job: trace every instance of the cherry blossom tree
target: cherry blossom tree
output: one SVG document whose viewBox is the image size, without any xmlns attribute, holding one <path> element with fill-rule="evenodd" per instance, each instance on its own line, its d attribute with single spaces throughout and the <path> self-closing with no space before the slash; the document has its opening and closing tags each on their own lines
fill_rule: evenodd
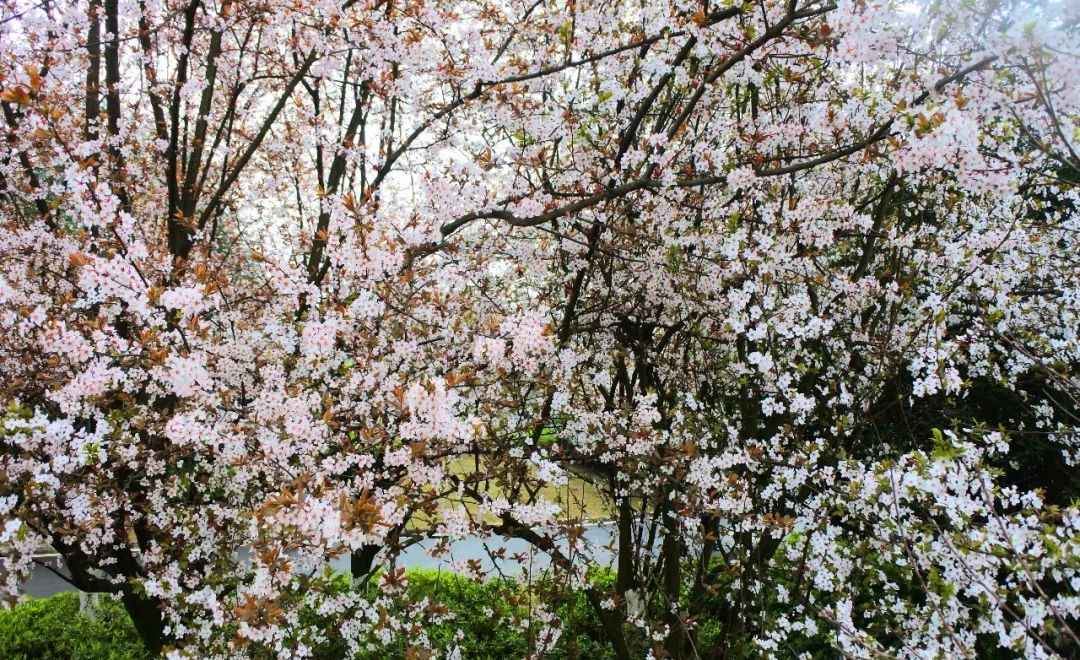
<svg viewBox="0 0 1080 660">
<path fill-rule="evenodd" d="M 42 543 L 57 549 L 76 588 L 119 595 L 151 651 L 302 656 L 328 634 L 346 637 L 352 649 L 406 635 L 421 647 L 429 603 L 413 603 L 407 617 L 385 615 L 403 580 L 393 560 L 410 536 L 517 536 L 547 554 L 569 588 L 585 590 L 616 657 L 694 657 L 743 651 L 781 655 L 817 639 L 848 655 L 972 655 L 997 646 L 1039 658 L 1076 650 L 1077 512 L 1067 479 L 1077 453 L 1080 273 L 1074 252 L 1080 167 L 1079 17 L 1067 2 L 898 3 L 887 0 L 621 3 L 356 0 L 314 3 L 92 0 L 0 4 L 0 94 L 5 124 L 0 170 L 0 362 L 3 366 L 3 580 L 13 596 Z M 589 581 L 581 518 L 547 493 L 573 475 L 590 480 L 610 497 L 617 564 L 611 590 Z M 346 554 L 355 580 L 379 579 L 377 599 L 334 590 L 322 567 Z M 538 605 L 537 657 L 559 638 L 558 622 Z M 320 631 L 300 615 L 315 610 L 338 623 Z M 710 652 L 702 647 L 707 624 L 723 632 Z"/>
<path fill-rule="evenodd" d="M 609 489 L 618 515 L 618 576 L 612 597 L 592 596 L 619 658 L 660 640 L 654 652 L 680 657 L 699 653 L 694 626 L 709 623 L 705 596 L 719 591 L 728 649 L 749 640 L 772 652 L 824 628 L 841 650 L 855 655 L 924 650 L 958 656 L 997 644 L 1035 656 L 1072 647 L 1070 549 L 1044 550 L 1045 534 L 1069 536 L 1061 510 L 1075 490 L 1030 494 L 1032 464 L 1017 465 L 1019 452 L 1034 447 L 1058 474 L 1071 470 L 1076 418 L 1074 299 L 1075 137 L 1075 17 L 1036 5 L 895 8 L 777 4 L 758 14 L 741 14 L 637 56 L 624 83 L 607 71 L 595 75 L 596 99 L 611 110 L 587 113 L 566 158 L 589 164 L 560 182 L 547 164 L 534 176 L 544 207 L 520 213 L 494 209 L 479 215 L 534 231 L 509 234 L 510 240 L 553 243 L 562 262 L 533 285 L 544 301 L 561 300 L 552 313 L 558 364 L 522 408 L 525 435 L 488 437 L 496 466 L 516 452 L 533 464 L 507 479 L 517 504 L 490 502 L 501 532 L 528 538 L 551 552 L 574 525 L 539 536 L 529 513 L 545 503 L 538 486 L 562 478 L 553 464 L 588 473 Z M 885 564 L 905 572 L 883 583 L 898 599 L 859 607 L 878 629 L 871 635 L 850 617 L 857 586 Z M 981 567 L 953 535 L 982 538 L 997 558 Z M 570 193 L 601 162 L 592 190 Z M 1003 590 L 995 595 L 968 587 L 974 581 Z M 791 614 L 768 620 L 778 601 Z M 904 613 L 884 626 L 883 609 Z M 571 557 L 555 557 L 565 570 L 576 569 Z M 954 575 L 939 590 L 944 565 Z M 1032 16 L 1053 28 L 1039 34 Z M 1046 97 L 1051 78 L 1059 98 Z"/>
</svg>

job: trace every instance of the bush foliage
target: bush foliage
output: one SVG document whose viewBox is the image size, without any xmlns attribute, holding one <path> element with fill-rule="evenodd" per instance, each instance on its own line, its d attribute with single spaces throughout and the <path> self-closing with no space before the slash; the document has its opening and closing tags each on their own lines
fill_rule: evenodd
<svg viewBox="0 0 1080 660">
<path fill-rule="evenodd" d="M 102 599 L 89 615 L 80 611 L 79 596 L 75 593 L 63 593 L 46 598 L 25 600 L 10 610 L 0 611 L 0 658 L 7 660 L 139 660 L 150 657 L 122 605 L 110 599 Z"/>
<path fill-rule="evenodd" d="M 408 586 L 401 602 L 416 602 L 425 598 L 446 609 L 445 620 L 424 630 L 435 648 L 458 648 L 462 659 L 474 660 L 526 657 L 530 646 L 529 631 L 504 623 L 516 616 L 523 619 L 528 613 L 529 598 L 551 598 L 557 602 L 557 611 L 566 628 L 552 656 L 561 658 L 600 660 L 610 657 L 610 648 L 603 638 L 597 621 L 584 594 L 566 593 L 556 585 L 540 583 L 527 586 L 507 579 L 494 579 L 481 583 L 453 573 L 417 569 L 408 571 Z M 4 660 L 137 660 L 149 658 L 122 604 L 104 598 L 91 614 L 80 612 L 78 594 L 64 593 L 45 598 L 29 599 L 6 611 L 0 611 L 0 657 Z M 318 660 L 340 660 L 347 657 L 347 648 L 340 639 L 327 639 L 310 647 Z M 397 640 L 394 645 L 358 656 L 355 660 L 376 660 L 407 657 L 406 640 Z M 349 589 L 348 578 L 341 577 L 340 589 Z M 375 580 L 360 588 L 375 592 Z M 602 573 L 597 579 L 602 581 L 609 578 Z"/>
</svg>

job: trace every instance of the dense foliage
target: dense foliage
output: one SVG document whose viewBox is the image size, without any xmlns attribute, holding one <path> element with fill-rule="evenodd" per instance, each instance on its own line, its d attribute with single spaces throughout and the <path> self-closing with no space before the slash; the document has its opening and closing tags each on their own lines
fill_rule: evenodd
<svg viewBox="0 0 1080 660">
<path fill-rule="evenodd" d="M 350 652 L 450 653 L 429 600 L 412 598 L 395 561 L 403 547 L 426 536 L 438 555 L 464 535 L 521 539 L 546 555 L 561 590 L 584 600 L 614 657 L 793 656 L 807 643 L 856 657 L 1070 656 L 1080 652 L 1080 516 L 1075 465 L 1080 456 L 1080 4 L 1053 0 L 664 0 L 0 0 L 0 523 L 0 581 L 12 598 L 45 543 L 62 555 L 73 586 L 118 596 L 148 650 L 193 657 L 303 657 L 332 635 Z M 614 529 L 614 579 L 596 584 L 580 513 L 549 495 L 576 474 L 607 498 Z M 540 658 L 566 642 L 554 592 L 519 616 L 527 644 L 505 652 Z M 344 554 L 365 589 L 343 590 L 322 568 Z"/>
<path fill-rule="evenodd" d="M 65 592 L 48 598 L 27 600 L 10 610 L 0 612 L 0 656 L 12 660 L 140 660 L 150 657 L 121 604 L 103 599 L 90 613 L 80 612 L 79 595 Z"/>
<path fill-rule="evenodd" d="M 431 646 L 462 658 L 495 659 L 526 656 L 530 647 L 528 619 L 531 599 L 555 597 L 555 610 L 565 627 L 561 642 L 552 650 L 552 657 L 602 659 L 612 657 L 583 594 L 562 593 L 551 584 L 524 584 L 504 578 L 480 582 L 449 573 L 424 570 L 409 570 L 407 588 L 393 609 L 405 609 L 409 603 L 427 600 L 432 617 L 415 631 L 415 637 L 425 636 Z M 79 612 L 79 597 L 71 592 L 45 598 L 22 601 L 10 611 L 0 612 L 0 657 L 16 660 L 137 660 L 148 656 L 129 618 L 120 603 L 104 598 L 87 613 Z M 309 625 L 324 631 L 324 638 L 310 645 L 311 657 L 321 660 L 404 658 L 414 647 L 403 637 L 388 645 L 372 640 L 374 649 L 350 654 L 345 640 L 331 633 L 339 622 L 311 610 L 302 614 Z M 343 595 L 352 589 L 347 579 L 338 577 L 329 589 Z M 363 588 L 373 597 L 378 585 L 369 583 Z M 611 578 L 601 575 L 593 578 L 601 584 Z"/>
</svg>

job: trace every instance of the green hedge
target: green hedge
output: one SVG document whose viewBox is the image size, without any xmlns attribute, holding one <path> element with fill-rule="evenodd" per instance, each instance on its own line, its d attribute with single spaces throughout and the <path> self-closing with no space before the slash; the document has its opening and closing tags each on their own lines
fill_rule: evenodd
<svg viewBox="0 0 1080 660">
<path fill-rule="evenodd" d="M 64 593 L 45 598 L 27 600 L 8 610 L 0 610 L 0 658 L 7 660 L 139 660 L 149 658 L 122 604 L 103 597 L 90 617 L 80 612 L 78 593 Z"/>
<path fill-rule="evenodd" d="M 583 592 L 568 593 L 562 585 L 543 581 L 530 585 L 528 590 L 517 582 L 496 579 L 480 583 L 453 573 L 424 570 L 410 570 L 406 602 L 418 602 L 425 597 L 446 607 L 453 618 L 449 622 L 428 626 L 425 631 L 436 648 L 449 649 L 456 645 L 460 648 L 462 658 L 484 660 L 527 657 L 532 647 L 527 633 L 509 624 L 514 615 L 524 617 L 528 615 L 530 594 L 534 602 L 542 602 L 563 624 L 563 631 L 555 647 L 547 656 L 555 658 L 602 660 L 612 657 L 609 644 L 605 641 L 598 621 Z M 371 656 L 370 660 L 405 657 L 405 648 L 394 648 Z M 597 576 L 596 581 L 610 581 L 609 576 Z M 464 635 L 456 642 L 459 631 Z"/>
<path fill-rule="evenodd" d="M 408 572 L 408 585 L 398 603 L 416 603 L 426 600 L 447 610 L 447 620 L 436 623 L 425 622 L 422 629 L 433 647 L 444 652 L 458 646 L 462 658 L 470 660 L 491 660 L 528 656 L 533 645 L 528 632 L 510 623 L 516 618 L 528 618 L 529 600 L 543 603 L 563 624 L 563 632 L 555 647 L 546 657 L 572 659 L 606 660 L 612 657 L 609 644 L 604 640 L 600 626 L 584 594 L 568 592 L 562 584 L 542 581 L 526 586 L 511 580 L 495 579 L 479 582 L 454 573 L 411 568 Z M 319 640 L 303 639 L 304 645 L 311 649 L 318 660 L 336 660 L 347 657 L 347 647 L 341 640 L 331 638 Z M 396 660 L 407 657 L 407 644 L 414 641 L 406 635 L 388 646 L 380 646 L 376 652 L 358 654 L 353 660 Z M 301 620 L 319 630 L 333 630 L 335 625 L 319 621 L 317 615 L 308 611 Z M 369 598 L 377 597 L 377 577 L 369 581 L 365 589 Z M 612 578 L 604 573 L 594 576 L 595 582 L 610 582 Z M 347 578 L 342 577 L 336 587 L 344 590 L 350 589 Z M 400 611 L 390 611 L 389 615 L 402 615 Z"/>
<path fill-rule="evenodd" d="M 462 658 L 473 660 L 525 657 L 531 645 L 527 633 L 507 623 L 515 616 L 527 614 L 529 596 L 544 603 L 564 624 L 563 633 L 550 658 L 602 660 L 612 657 L 592 610 L 583 593 L 568 593 L 558 584 L 533 583 L 529 591 L 513 581 L 495 580 L 479 583 L 453 573 L 414 569 L 409 571 L 405 602 L 417 602 L 425 597 L 449 610 L 449 621 L 425 626 L 424 631 L 436 648 L 447 649 L 459 645 Z M 26 600 L 10 610 L 0 610 L 0 660 L 141 660 L 148 657 L 122 605 L 103 597 L 92 618 L 79 612 L 79 596 L 73 592 L 45 598 Z M 340 660 L 348 655 L 344 643 L 329 636 L 313 644 L 306 640 L 318 660 Z M 404 642 L 360 657 L 355 660 L 390 660 L 407 656 Z M 333 626 L 319 625 L 318 616 L 310 612 L 303 617 L 318 629 L 333 630 Z M 610 576 L 598 575 L 597 582 L 610 582 Z M 340 579 L 341 589 L 349 589 L 347 578 Z M 367 585 L 374 595 L 376 579 Z"/>
</svg>

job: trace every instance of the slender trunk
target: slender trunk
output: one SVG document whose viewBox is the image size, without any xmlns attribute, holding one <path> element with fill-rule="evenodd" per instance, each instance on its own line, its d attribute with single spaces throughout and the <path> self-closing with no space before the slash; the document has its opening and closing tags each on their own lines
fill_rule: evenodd
<svg viewBox="0 0 1080 660">
<path fill-rule="evenodd" d="M 89 24 L 87 41 L 88 57 L 88 63 L 86 75 L 85 122 L 85 136 L 87 140 L 97 139 L 99 135 L 97 123 L 100 112 L 100 59 L 101 43 L 99 14 L 101 7 L 101 0 L 90 0 L 88 11 Z"/>
<path fill-rule="evenodd" d="M 676 531 L 669 529 L 664 538 L 662 550 L 664 565 L 663 581 L 666 606 L 666 617 L 669 629 L 665 647 L 670 657 L 676 660 L 682 660 L 685 656 L 686 644 L 684 626 L 679 613 L 681 580 L 681 541 Z"/>
<path fill-rule="evenodd" d="M 612 609 L 605 609 L 601 604 L 600 598 L 592 588 L 588 589 L 587 596 L 602 624 L 605 634 L 617 658 L 621 660 L 631 658 L 624 630 L 624 611 L 628 606 L 626 593 L 635 588 L 637 584 L 634 560 L 634 552 L 632 532 L 633 513 L 629 497 L 624 497 L 619 502 L 618 534 L 619 534 L 617 569 L 615 588 L 620 601 L 619 607 Z"/>
<path fill-rule="evenodd" d="M 605 635 L 611 646 L 617 660 L 630 660 L 631 656 L 624 632 L 624 620 L 621 608 L 605 609 L 601 602 L 600 597 L 594 589 L 588 588 L 586 594 L 589 601 L 601 622 Z"/>
<path fill-rule="evenodd" d="M 616 581 L 616 589 L 620 596 L 624 596 L 627 590 L 634 589 L 637 583 L 634 561 L 634 553 L 632 529 L 633 513 L 629 497 L 623 497 L 619 504 L 619 510 L 618 531 L 619 535 L 618 560 L 618 565 Z"/>
<path fill-rule="evenodd" d="M 702 519 L 702 528 L 704 532 L 703 545 L 688 603 L 689 616 L 695 619 L 704 611 L 706 583 L 712 558 L 716 545 L 716 538 L 713 533 L 714 521 L 713 516 L 705 515 Z M 697 629 L 689 634 L 690 642 L 696 647 L 698 643 Z"/>
</svg>

